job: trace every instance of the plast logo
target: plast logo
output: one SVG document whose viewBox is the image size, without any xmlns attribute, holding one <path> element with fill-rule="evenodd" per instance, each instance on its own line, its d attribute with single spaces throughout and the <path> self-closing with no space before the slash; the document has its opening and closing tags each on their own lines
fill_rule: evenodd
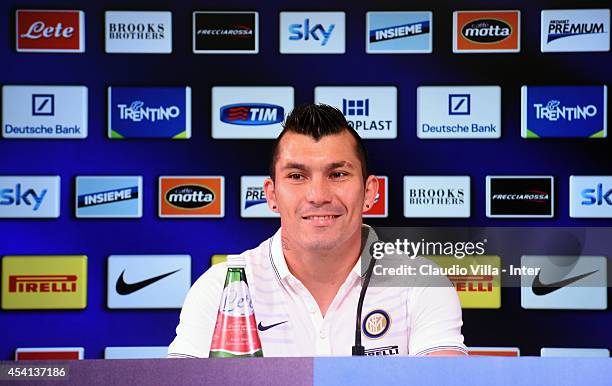
<svg viewBox="0 0 612 386">
<path fill-rule="evenodd" d="M 224 217 L 224 177 L 220 176 L 163 176 L 159 178 L 159 217 Z"/>
<path fill-rule="evenodd" d="M 16 50 L 19 52 L 85 52 L 85 43 L 84 12 L 76 10 L 16 10 Z"/>
<path fill-rule="evenodd" d="M 515 11 L 456 11 L 453 15 L 453 53 L 466 53 L 477 52 L 481 53 L 494 52 L 520 52 L 520 11 Z"/>
</svg>

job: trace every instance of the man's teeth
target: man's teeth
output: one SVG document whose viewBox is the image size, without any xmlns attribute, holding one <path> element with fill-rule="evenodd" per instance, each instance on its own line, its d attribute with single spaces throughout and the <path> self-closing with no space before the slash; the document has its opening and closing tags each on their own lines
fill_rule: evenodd
<svg viewBox="0 0 612 386">
<path fill-rule="evenodd" d="M 308 216 L 307 218 L 311 220 L 327 220 L 335 218 L 337 216 L 330 215 L 328 216 Z"/>
</svg>

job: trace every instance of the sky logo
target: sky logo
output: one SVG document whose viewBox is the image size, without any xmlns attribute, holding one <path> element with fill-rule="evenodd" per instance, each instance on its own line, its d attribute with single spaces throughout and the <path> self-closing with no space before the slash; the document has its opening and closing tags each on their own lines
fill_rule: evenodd
<svg viewBox="0 0 612 386">
<path fill-rule="evenodd" d="M 277 105 L 257 103 L 252 104 L 234 104 L 221 107 L 221 121 L 229 124 L 250 126 L 251 125 L 268 125 L 282 122 L 284 118 L 284 111 L 283 107 Z"/>
<path fill-rule="evenodd" d="M 142 177 L 138 176 L 78 176 L 76 179 L 76 218 L 138 218 L 142 217 Z"/>
<path fill-rule="evenodd" d="M 605 138 L 607 134 L 607 113 L 606 109 L 607 91 L 607 86 L 522 86 L 521 91 L 522 106 L 521 115 L 521 134 L 523 138 L 544 138 L 548 137 L 567 138 L 578 137 L 587 138 Z"/>
<path fill-rule="evenodd" d="M 565 10 L 542 10 L 541 15 L 541 52 L 586 52 L 609 51 L 610 45 L 610 9 L 567 9 Z"/>
<path fill-rule="evenodd" d="M 263 186 L 265 181 L 270 176 L 241 176 L 241 218 L 278 218 L 279 214 L 271 210 L 268 206 Z"/>
<path fill-rule="evenodd" d="M 281 34 L 280 53 L 344 53 L 345 49 L 345 16 L 344 12 L 281 12 L 280 15 Z"/>
<path fill-rule="evenodd" d="M 60 176 L 30 177 L 8 176 L 0 176 L 0 218 L 55 218 L 59 217 L 60 211 Z"/>
<path fill-rule="evenodd" d="M 191 135 L 191 87 L 108 87 L 108 107 L 109 121 L 108 137 L 112 139 L 133 138 L 159 138 L 188 139 Z"/>
<path fill-rule="evenodd" d="M 575 218 L 612 218 L 612 176 L 570 176 L 570 217 Z"/>
<path fill-rule="evenodd" d="M 370 54 L 387 53 L 432 53 L 432 12 L 368 12 L 366 16 L 366 52 Z"/>
</svg>

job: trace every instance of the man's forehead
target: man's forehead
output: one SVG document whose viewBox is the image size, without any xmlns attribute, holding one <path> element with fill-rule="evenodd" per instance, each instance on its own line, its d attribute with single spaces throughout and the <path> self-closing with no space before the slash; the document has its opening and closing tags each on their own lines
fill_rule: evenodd
<svg viewBox="0 0 612 386">
<path fill-rule="evenodd" d="M 285 134 L 281 139 L 278 146 L 278 160 L 283 162 L 304 160 L 305 157 L 314 158 L 331 162 L 345 162 L 354 163 L 358 158 L 356 151 L 356 140 L 346 131 L 342 131 L 341 133 L 324 136 L 317 140 L 310 136 L 292 132 Z"/>
</svg>

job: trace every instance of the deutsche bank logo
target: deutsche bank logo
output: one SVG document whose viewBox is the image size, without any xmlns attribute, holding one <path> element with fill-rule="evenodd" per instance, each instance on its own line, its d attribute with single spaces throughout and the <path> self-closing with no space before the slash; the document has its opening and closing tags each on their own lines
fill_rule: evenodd
<svg viewBox="0 0 612 386">
<path fill-rule="evenodd" d="M 32 94 L 32 116 L 54 116 L 54 94 Z"/>
<path fill-rule="evenodd" d="M 270 176 L 241 176 L 241 205 L 240 209 L 242 218 L 274 218 L 279 217 L 279 214 L 271 210 L 268 206 L 263 186 L 264 186 L 264 181 Z"/>
<path fill-rule="evenodd" d="M 280 52 L 284 54 L 293 53 L 345 53 L 345 12 L 280 12 Z"/>
<path fill-rule="evenodd" d="M 470 94 L 449 94 L 449 115 L 470 115 Z"/>
<path fill-rule="evenodd" d="M 108 135 L 111 139 L 134 138 L 159 138 L 188 139 L 191 135 L 191 87 L 108 87 L 108 105 L 109 122 Z"/>
<path fill-rule="evenodd" d="M 77 218 L 142 218 L 142 176 L 78 176 L 76 179 L 76 195 L 75 210 Z"/>
<path fill-rule="evenodd" d="M 610 9 L 567 9 L 563 10 L 542 10 L 541 15 L 541 52 L 586 52 L 609 51 L 610 47 Z"/>
<path fill-rule="evenodd" d="M 60 214 L 60 176 L 0 176 L 0 218 L 58 218 Z"/>
<path fill-rule="evenodd" d="M 570 217 L 575 218 L 612 218 L 612 176 L 570 176 Z"/>
<path fill-rule="evenodd" d="M 393 139 L 397 137 L 397 88 L 393 86 L 317 86 L 315 90 L 315 102 L 328 104 L 341 110 L 347 119 L 350 126 L 354 128 L 363 139 Z"/>
<path fill-rule="evenodd" d="M 368 12 L 366 15 L 366 51 L 368 54 L 419 53 L 432 53 L 432 12 Z"/>
</svg>

